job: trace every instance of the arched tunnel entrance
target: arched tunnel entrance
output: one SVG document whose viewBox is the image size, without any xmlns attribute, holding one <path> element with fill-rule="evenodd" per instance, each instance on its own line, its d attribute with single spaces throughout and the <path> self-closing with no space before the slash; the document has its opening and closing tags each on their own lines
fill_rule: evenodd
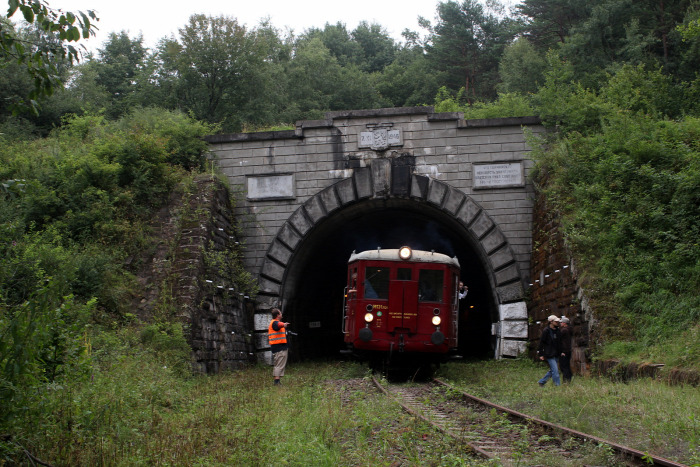
<svg viewBox="0 0 700 467">
<path fill-rule="evenodd" d="M 281 294 L 285 320 L 291 323 L 290 329 L 299 335 L 290 337 L 292 350 L 289 358 L 296 359 L 336 358 L 344 346 L 341 328 L 342 320 L 343 292 L 346 280 L 347 262 L 351 253 L 377 248 L 388 249 L 408 245 L 414 249 L 429 250 L 457 257 L 461 266 L 461 278 L 469 288 L 469 294 L 460 306 L 459 353 L 466 358 L 488 358 L 494 355 L 494 340 L 491 334 L 491 324 L 498 320 L 498 308 L 488 275 L 475 247 L 475 241 L 461 224 L 443 211 L 428 204 L 409 199 L 392 198 L 365 200 L 345 207 L 316 224 L 297 248 L 289 263 Z"/>
</svg>

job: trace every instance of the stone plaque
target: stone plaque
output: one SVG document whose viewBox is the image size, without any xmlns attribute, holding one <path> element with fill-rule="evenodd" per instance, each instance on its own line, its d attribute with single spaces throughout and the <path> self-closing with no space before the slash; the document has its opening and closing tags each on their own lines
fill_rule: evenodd
<svg viewBox="0 0 700 467">
<path fill-rule="evenodd" d="M 473 186 L 475 189 L 482 188 L 493 188 L 520 187 L 524 186 L 523 166 L 521 162 L 512 162 L 508 163 L 473 164 Z"/>
<path fill-rule="evenodd" d="M 397 129 L 395 130 L 387 130 L 388 145 L 391 146 L 398 146 L 402 145 L 401 136 L 401 131 Z"/>
<path fill-rule="evenodd" d="M 391 146 L 398 146 L 402 145 L 401 131 L 398 129 L 376 129 L 372 131 L 361 132 L 358 147 L 363 148 L 370 148 L 373 150 L 384 150 Z"/>
<path fill-rule="evenodd" d="M 268 175 L 251 175 L 247 177 L 247 200 L 253 200 L 295 199 L 294 184 L 294 174 L 270 174 Z"/>
</svg>

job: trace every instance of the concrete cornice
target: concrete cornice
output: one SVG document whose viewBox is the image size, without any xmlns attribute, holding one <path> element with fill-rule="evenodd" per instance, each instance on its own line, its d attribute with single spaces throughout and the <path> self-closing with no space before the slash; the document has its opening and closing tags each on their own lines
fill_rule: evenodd
<svg viewBox="0 0 700 467">
<path fill-rule="evenodd" d="M 304 138 L 304 130 L 316 128 L 329 128 L 334 126 L 335 119 L 376 118 L 407 115 L 426 115 L 429 122 L 446 121 L 457 121 L 457 128 L 478 128 L 506 126 L 541 125 L 541 119 L 536 116 L 478 119 L 465 120 L 462 112 L 455 112 L 435 113 L 433 106 L 420 106 L 416 107 L 406 107 L 326 112 L 326 119 L 316 120 L 303 120 L 297 121 L 294 130 L 271 131 L 250 133 L 241 133 L 210 135 L 203 137 L 209 143 L 221 143 Z"/>
<path fill-rule="evenodd" d="M 525 117 L 516 117 L 498 118 L 482 119 L 460 120 L 458 124 L 458 128 L 482 128 L 486 127 L 509 126 L 538 125 L 542 124 L 540 117 L 536 116 L 529 116 Z"/>
<path fill-rule="evenodd" d="M 270 140 L 289 139 L 298 137 L 295 130 L 283 130 L 279 131 L 272 131 L 248 133 L 236 133 L 230 134 L 208 135 L 204 137 L 204 140 L 209 143 L 219 143 L 238 142 L 253 141 Z"/>
<path fill-rule="evenodd" d="M 341 111 L 332 111 L 325 114 L 326 118 L 331 120 L 345 118 L 361 118 L 382 117 L 408 115 L 430 114 L 434 114 L 434 107 L 430 106 L 416 106 L 414 107 L 382 108 L 378 109 L 351 110 Z"/>
</svg>

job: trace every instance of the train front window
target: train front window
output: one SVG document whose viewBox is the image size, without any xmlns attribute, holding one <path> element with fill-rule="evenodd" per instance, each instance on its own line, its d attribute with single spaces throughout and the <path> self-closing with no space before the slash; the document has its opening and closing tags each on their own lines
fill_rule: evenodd
<svg viewBox="0 0 700 467">
<path fill-rule="evenodd" d="M 412 280 L 412 270 L 409 268 L 398 268 L 397 271 L 397 280 L 408 281 Z"/>
<path fill-rule="evenodd" d="M 433 270 L 421 269 L 419 272 L 419 301 L 438 302 L 442 302 L 444 272 L 441 270 Z"/>
<path fill-rule="evenodd" d="M 364 298 L 369 299 L 388 299 L 389 291 L 389 268 L 383 267 L 365 267 L 364 294 Z"/>
</svg>

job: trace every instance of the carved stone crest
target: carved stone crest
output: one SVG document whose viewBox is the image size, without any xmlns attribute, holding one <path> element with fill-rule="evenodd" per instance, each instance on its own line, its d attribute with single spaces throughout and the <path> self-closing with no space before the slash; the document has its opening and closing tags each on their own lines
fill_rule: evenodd
<svg viewBox="0 0 700 467">
<path fill-rule="evenodd" d="M 367 128 L 372 131 L 361 132 L 358 147 L 361 148 L 369 148 L 376 151 L 386 150 L 391 146 L 401 146 L 402 144 L 401 130 L 397 129 L 391 129 L 392 124 L 387 124 L 388 127 L 372 128 Z"/>
</svg>

